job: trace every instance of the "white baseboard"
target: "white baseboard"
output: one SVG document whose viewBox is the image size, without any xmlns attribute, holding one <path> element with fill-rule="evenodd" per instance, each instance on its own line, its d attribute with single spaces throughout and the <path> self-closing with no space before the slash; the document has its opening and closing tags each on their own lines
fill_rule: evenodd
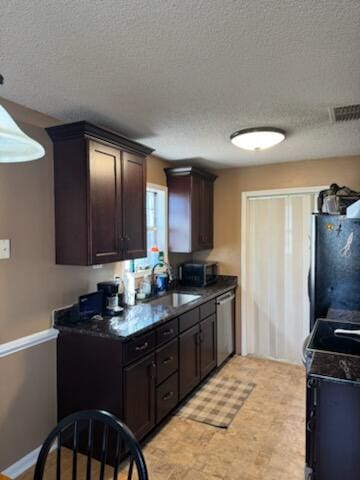
<svg viewBox="0 0 360 480">
<path fill-rule="evenodd" d="M 35 465 L 41 448 L 40 446 L 29 453 L 10 466 L 5 470 L 1 473 L 11 479 L 15 479 L 27 470 Z M 51 446 L 50 452 L 56 448 L 56 443 Z"/>
</svg>

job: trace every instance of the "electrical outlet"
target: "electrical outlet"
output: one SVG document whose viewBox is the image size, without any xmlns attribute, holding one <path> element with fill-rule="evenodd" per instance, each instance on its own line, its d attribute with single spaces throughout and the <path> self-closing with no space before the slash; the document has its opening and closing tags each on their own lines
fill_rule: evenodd
<svg viewBox="0 0 360 480">
<path fill-rule="evenodd" d="M 0 242 L 0 259 L 9 259 L 10 257 L 10 240 L 8 239 L 1 239 Z"/>
</svg>

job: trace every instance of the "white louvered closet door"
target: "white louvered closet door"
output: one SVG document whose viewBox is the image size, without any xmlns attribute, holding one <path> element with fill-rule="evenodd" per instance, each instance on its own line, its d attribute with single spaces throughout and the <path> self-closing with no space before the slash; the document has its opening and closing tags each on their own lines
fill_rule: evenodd
<svg viewBox="0 0 360 480">
<path fill-rule="evenodd" d="M 246 302 L 245 309 L 246 321 L 247 353 L 297 363 L 301 363 L 301 351 L 302 343 L 309 331 L 309 302 L 307 292 L 307 279 L 310 262 L 310 249 L 311 215 L 314 204 L 314 194 L 284 195 L 248 198 L 247 212 L 246 253 Z"/>
</svg>

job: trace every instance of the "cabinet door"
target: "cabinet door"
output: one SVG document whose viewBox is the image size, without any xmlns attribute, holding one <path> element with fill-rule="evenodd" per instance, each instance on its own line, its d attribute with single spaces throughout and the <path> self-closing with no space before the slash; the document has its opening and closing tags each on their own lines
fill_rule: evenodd
<svg viewBox="0 0 360 480">
<path fill-rule="evenodd" d="M 203 248 L 200 240 L 202 236 L 202 211 L 201 213 L 202 202 L 200 197 L 201 193 L 201 178 L 198 176 L 191 176 L 191 210 L 189 213 L 191 216 L 191 250 L 192 252 L 201 250 Z"/>
<path fill-rule="evenodd" d="M 196 325 L 179 336 L 179 364 L 180 386 L 180 399 L 184 398 L 186 394 L 190 392 L 193 388 L 197 386 L 200 381 L 200 360 L 199 337 L 199 326 Z"/>
<path fill-rule="evenodd" d="M 91 247 L 90 249 L 91 263 L 98 264 L 121 260 L 120 242 L 121 234 L 121 175 L 120 152 L 118 149 L 103 145 L 90 140 L 89 145 L 90 212 L 90 223 Z"/>
<path fill-rule="evenodd" d="M 142 359 L 138 362 L 124 369 L 124 422 L 132 431 L 137 439 L 141 439 L 152 429 L 155 424 L 155 374 L 156 370 L 155 355 L 151 354 Z"/>
<path fill-rule="evenodd" d="M 330 379 L 318 379 L 317 384 L 317 395 L 314 416 L 307 420 L 307 428 L 313 439 L 313 478 L 320 480 L 359 480 L 360 462 L 359 450 L 360 438 L 360 389 L 356 383 L 337 382 Z"/>
<path fill-rule="evenodd" d="M 124 242 L 123 246 L 124 250 L 123 259 L 140 258 L 147 256 L 146 238 L 146 158 L 123 152 L 123 236 Z"/>
<path fill-rule="evenodd" d="M 199 208 L 199 244 L 201 248 L 213 248 L 213 182 L 208 180 L 204 178 L 201 178 L 199 187 L 200 191 L 199 199 L 200 203 Z"/>
<path fill-rule="evenodd" d="M 201 379 L 205 377 L 208 373 L 216 367 L 217 360 L 216 325 L 216 315 L 214 314 L 209 317 L 200 323 L 201 366 Z"/>
</svg>

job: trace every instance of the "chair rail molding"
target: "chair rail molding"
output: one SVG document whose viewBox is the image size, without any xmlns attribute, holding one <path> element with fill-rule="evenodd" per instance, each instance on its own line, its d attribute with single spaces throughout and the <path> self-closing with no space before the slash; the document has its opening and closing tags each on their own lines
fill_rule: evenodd
<svg viewBox="0 0 360 480">
<path fill-rule="evenodd" d="M 20 338 L 15 340 L 0 344 L 0 358 L 13 354 L 18 352 L 35 346 L 52 340 L 57 338 L 59 332 L 54 327 L 49 329 L 45 330 L 26 336 Z"/>
</svg>

